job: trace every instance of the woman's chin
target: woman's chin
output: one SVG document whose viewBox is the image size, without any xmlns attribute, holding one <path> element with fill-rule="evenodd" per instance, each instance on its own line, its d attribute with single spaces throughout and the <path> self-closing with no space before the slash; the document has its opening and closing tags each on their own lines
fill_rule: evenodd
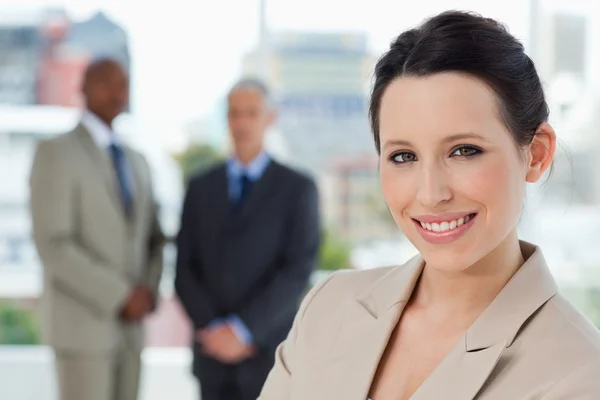
<svg viewBox="0 0 600 400">
<path fill-rule="evenodd" d="M 455 258 L 451 261 L 447 258 L 436 257 L 431 257 L 427 258 L 424 256 L 423 258 L 427 267 L 441 273 L 448 274 L 452 274 L 459 273 L 463 272 L 473 265 L 472 260 L 460 259 Z"/>
<path fill-rule="evenodd" d="M 472 246 L 446 245 L 434 245 L 417 240 L 416 243 L 412 242 L 417 249 L 429 268 L 433 268 L 441 272 L 451 273 L 464 271 L 477 262 Z"/>
</svg>

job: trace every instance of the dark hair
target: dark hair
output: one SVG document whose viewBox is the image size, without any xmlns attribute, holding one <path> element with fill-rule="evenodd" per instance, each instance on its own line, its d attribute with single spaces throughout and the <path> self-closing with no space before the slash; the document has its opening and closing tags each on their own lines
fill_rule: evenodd
<svg viewBox="0 0 600 400">
<path fill-rule="evenodd" d="M 118 59 L 108 56 L 98 56 L 88 63 L 85 69 L 83 77 L 83 83 L 88 82 L 98 70 L 108 66 L 113 66 L 117 67 L 126 74 L 126 70 L 124 66 Z"/>
<path fill-rule="evenodd" d="M 519 146 L 529 145 L 534 138 L 537 127 L 548 119 L 549 111 L 539 77 L 532 61 L 525 53 L 523 45 L 498 22 L 474 13 L 454 11 L 447 11 L 424 21 L 419 27 L 404 32 L 392 42 L 390 48 L 378 61 L 375 68 L 375 81 L 372 93 L 369 114 L 377 152 L 380 153 L 379 118 L 381 100 L 386 88 L 394 79 L 404 76 L 424 76 L 444 72 L 463 72 L 479 78 L 492 88 L 498 97 L 499 110 L 508 129 Z"/>
</svg>

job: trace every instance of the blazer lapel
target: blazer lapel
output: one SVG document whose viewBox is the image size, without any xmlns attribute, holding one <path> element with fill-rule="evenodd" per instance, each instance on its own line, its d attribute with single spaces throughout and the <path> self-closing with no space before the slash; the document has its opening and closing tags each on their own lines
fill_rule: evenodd
<svg viewBox="0 0 600 400">
<path fill-rule="evenodd" d="M 458 400 L 471 400 L 475 398 L 494 369 L 506 347 L 506 340 L 479 351 L 465 352 L 465 342 L 461 341 L 439 365 L 411 397 L 410 400 L 433 400 L 437 399 Z"/>
<path fill-rule="evenodd" d="M 422 263 L 419 258 L 414 258 L 402 267 L 397 267 L 393 269 L 364 293 L 355 298 L 348 299 L 347 314 L 344 319 L 345 323 L 341 326 L 339 336 L 336 338 L 331 360 L 327 360 L 328 365 L 326 375 L 327 384 L 330 389 L 329 398 L 353 400 L 366 400 L 381 357 L 422 270 Z"/>
<path fill-rule="evenodd" d="M 470 352 L 487 348 L 504 340 L 507 340 L 507 347 L 511 346 L 521 328 L 532 315 L 551 298 L 557 293 L 558 288 L 548 267 L 540 249 L 529 243 L 522 241 L 520 243 L 522 252 L 526 261 L 505 286 L 492 302 L 467 331 L 466 340 L 466 350 Z"/>
<path fill-rule="evenodd" d="M 99 173 L 109 196 L 113 202 L 114 206 L 122 213 L 124 212 L 122 202 L 118 192 L 118 184 L 110 158 L 108 154 L 100 150 L 87 130 L 83 125 L 79 124 L 75 129 L 75 133 L 78 138 L 80 143 L 88 155 L 95 165 L 96 169 Z"/>
<path fill-rule="evenodd" d="M 506 285 L 490 305 L 467 331 L 461 340 L 435 369 L 412 396 L 410 400 L 472 400 L 479 394 L 492 375 L 506 348 L 511 346 L 522 326 L 542 305 L 556 293 L 557 287 L 538 248 L 521 241 L 521 247 L 527 261 Z M 326 388 L 323 392 L 323 398 L 336 398 L 352 400 L 365 400 L 367 396 L 382 355 L 419 278 L 424 264 L 420 257 L 415 257 L 403 266 L 393 269 L 363 294 L 349 300 L 349 304 L 341 309 L 347 310 L 333 348 L 331 358 L 326 360 L 327 368 L 324 378 Z"/>
<path fill-rule="evenodd" d="M 278 164 L 273 160 L 271 160 L 260 179 L 255 183 L 253 188 L 250 192 L 247 199 L 240 212 L 239 216 L 234 216 L 235 224 L 242 228 L 255 216 L 260 208 L 265 206 L 267 197 L 272 194 L 273 186 L 277 183 L 278 169 Z"/>
<path fill-rule="evenodd" d="M 557 292 L 557 287 L 539 249 L 529 243 L 521 242 L 521 248 L 526 261 L 486 309 L 466 332 L 463 339 L 438 366 L 414 394 L 410 400 L 428 400 L 444 398 L 450 400 L 472 400 L 478 395 L 493 372 L 505 349 L 511 346 L 521 328 L 531 316 Z"/>
<path fill-rule="evenodd" d="M 150 196 L 147 192 L 149 185 L 145 178 L 145 174 L 143 174 L 144 164 L 137 154 L 128 147 L 123 145 L 124 150 L 131 173 L 131 178 L 133 181 L 133 206 L 131 218 L 132 221 L 137 219 L 144 208 L 145 202 Z"/>
<path fill-rule="evenodd" d="M 210 188 L 207 188 L 206 192 L 211 194 L 208 200 L 208 206 L 205 210 L 210 213 L 210 219 L 206 219 L 212 221 L 213 232 L 221 232 L 225 226 L 225 221 L 226 221 L 231 209 L 231 202 L 229 198 L 229 191 L 227 173 L 225 164 L 223 165 L 215 171 L 214 180 L 209 183 Z M 215 235 L 216 238 L 219 235 Z"/>
</svg>

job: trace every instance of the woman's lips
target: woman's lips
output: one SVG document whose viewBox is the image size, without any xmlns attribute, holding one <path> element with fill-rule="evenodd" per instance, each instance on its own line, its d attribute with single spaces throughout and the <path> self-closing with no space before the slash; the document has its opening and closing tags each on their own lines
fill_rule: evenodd
<svg viewBox="0 0 600 400">
<path fill-rule="evenodd" d="M 476 221 L 478 214 L 474 213 L 466 214 L 448 214 L 436 216 L 419 217 L 419 219 L 413 218 L 416 228 L 423 239 L 430 243 L 435 244 L 449 243 L 459 238 L 463 235 L 473 226 Z"/>
</svg>

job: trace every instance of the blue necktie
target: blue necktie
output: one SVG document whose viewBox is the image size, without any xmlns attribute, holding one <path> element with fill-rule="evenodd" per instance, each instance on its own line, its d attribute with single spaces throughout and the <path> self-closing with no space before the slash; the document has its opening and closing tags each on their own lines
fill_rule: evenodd
<svg viewBox="0 0 600 400">
<path fill-rule="evenodd" d="M 252 189 L 253 183 L 251 179 L 245 174 L 242 174 L 240 178 L 240 193 L 239 198 L 237 204 L 237 208 L 240 209 L 242 208 L 245 201 L 246 201 L 250 191 Z"/>
<path fill-rule="evenodd" d="M 126 215 L 130 215 L 131 211 L 132 211 L 133 199 L 132 191 L 126 173 L 126 161 L 124 152 L 120 146 L 113 142 L 109 145 L 109 150 L 113 163 L 118 181 L 119 189 L 124 210 Z"/>
</svg>

